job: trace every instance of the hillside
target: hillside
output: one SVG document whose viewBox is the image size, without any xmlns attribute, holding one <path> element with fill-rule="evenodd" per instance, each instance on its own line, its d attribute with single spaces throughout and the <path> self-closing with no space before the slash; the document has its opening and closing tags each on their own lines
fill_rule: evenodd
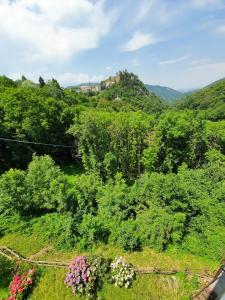
<svg viewBox="0 0 225 300">
<path fill-rule="evenodd" d="M 206 117 L 209 119 L 216 120 L 224 119 L 225 117 L 225 79 L 221 79 L 191 94 L 184 97 L 178 105 L 178 107 L 183 109 L 186 108 L 197 110 L 202 110 L 206 113 Z"/>
<path fill-rule="evenodd" d="M 155 93 L 157 96 L 167 101 L 172 102 L 172 101 L 180 99 L 183 95 L 183 93 L 168 87 L 156 85 L 153 85 L 145 84 L 146 88 L 151 92 Z"/>
<path fill-rule="evenodd" d="M 146 112 L 158 112 L 163 110 L 168 105 L 156 95 L 152 92 L 148 91 L 145 85 L 138 77 L 138 76 L 132 73 L 128 73 L 127 71 L 121 71 L 123 72 L 118 72 L 117 76 L 111 77 L 101 83 L 102 90 L 99 96 L 99 98 L 105 99 L 109 101 L 113 102 L 127 103 L 132 106 L 134 110 L 140 109 Z"/>
<path fill-rule="evenodd" d="M 115 260 L 118 255 L 123 255 L 128 263 L 133 263 L 134 268 L 155 268 L 167 271 L 177 269 L 176 274 L 168 275 L 172 282 L 176 282 L 176 288 L 166 288 L 163 275 L 139 276 L 130 289 L 125 288 L 129 283 L 125 282 L 120 289 L 105 280 L 98 291 L 99 299 L 113 300 L 118 299 L 187 299 L 199 286 L 197 281 L 186 276 L 185 269 L 190 268 L 210 269 L 211 263 L 216 266 L 225 248 L 225 205 L 224 201 L 225 153 L 225 121 L 212 122 L 206 118 L 212 99 L 222 105 L 224 98 L 224 82 L 222 81 L 195 94 L 190 103 L 182 103 L 184 108 L 196 101 L 196 107 L 190 110 L 167 106 L 158 96 L 148 90 L 135 74 L 124 71 L 105 80 L 102 84 L 103 90 L 96 93 L 80 92 L 62 88 L 55 79 L 33 86 L 28 79 L 23 78 L 22 85 L 4 76 L 0 76 L 0 232 L 0 246 L 7 246 L 24 256 L 50 261 L 66 261 L 65 266 L 78 255 L 85 254 L 88 258 L 88 267 L 101 273 L 110 275 L 114 267 L 101 263 L 100 255 Z M 72 292 L 64 283 L 66 270 L 41 269 L 30 299 L 53 300 L 72 299 Z M 8 279 L 4 270 L 5 262 L 0 260 L 0 299 L 6 298 L 9 291 L 7 287 L 18 269 L 9 270 Z M 19 274 L 23 275 L 31 267 L 20 265 Z M 88 288 L 87 280 L 72 283 L 72 287 L 79 283 Z M 209 100 L 208 107 L 204 105 L 208 94 Z M 91 278 L 100 278 L 94 272 Z M 8 281 L 2 281 L 3 275 Z"/>
</svg>

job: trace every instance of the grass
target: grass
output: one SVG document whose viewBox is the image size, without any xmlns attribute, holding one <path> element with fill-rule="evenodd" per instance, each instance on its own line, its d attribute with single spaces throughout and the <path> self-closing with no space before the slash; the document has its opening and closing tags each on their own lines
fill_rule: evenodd
<svg viewBox="0 0 225 300">
<path fill-rule="evenodd" d="M 196 289 L 196 278 L 187 278 L 179 276 L 171 276 L 146 275 L 137 276 L 137 279 L 131 289 L 119 288 L 106 283 L 103 288 L 98 294 L 98 300 L 124 300 L 153 299 L 157 300 L 164 299 L 172 300 L 185 299 L 189 299 L 189 295 L 193 289 Z M 75 297 L 72 293 L 70 289 L 66 288 L 64 282 L 65 274 L 65 270 L 57 269 L 44 269 L 40 281 L 34 290 L 30 299 L 31 300 L 58 300 L 85 299 L 81 297 Z"/>
<path fill-rule="evenodd" d="M 145 268 L 154 267 L 165 270 L 169 270 L 174 269 L 183 270 L 187 268 L 191 270 L 199 269 L 203 270 L 207 268 L 210 272 L 218 268 L 218 261 L 196 256 L 180 251 L 171 250 L 163 253 L 160 253 L 148 248 L 144 248 L 142 252 L 124 253 L 119 249 L 108 246 L 102 246 L 88 252 L 78 253 L 76 249 L 69 251 L 61 251 L 53 249 L 49 252 L 42 255 L 37 259 L 66 261 L 70 260 L 79 254 L 96 255 L 101 255 L 108 258 L 115 258 L 115 256 L 122 255 L 128 262 L 133 264 L 137 268 Z M 148 275 L 139 275 L 132 288 L 127 290 L 123 288 L 121 289 L 105 283 L 103 288 L 98 295 L 98 300 L 114 300 L 151 299 L 155 300 L 166 299 L 170 300 L 183 299 L 190 299 L 190 295 L 197 289 L 198 283 L 197 277 L 193 276 L 186 276 L 182 272 L 172 276 Z M 64 281 L 66 269 L 42 268 L 40 278 L 29 300 L 58 300 L 81 299 L 76 297 L 72 294 L 70 289 L 66 288 Z M 8 246 L 14 249 L 21 254 L 28 257 L 38 252 L 42 249 L 50 245 L 42 244 L 37 237 L 33 236 L 10 234 L 0 239 L 0 245 Z M 7 296 L 7 289 L 0 288 L 0 300 Z"/>
<path fill-rule="evenodd" d="M 0 298 L 1 300 L 7 298 L 9 294 L 9 292 L 8 288 L 1 288 L 0 286 Z"/>
<path fill-rule="evenodd" d="M 141 252 L 124 253 L 118 248 L 106 245 L 100 246 L 90 251 L 79 253 L 76 249 L 68 251 L 63 250 L 53 250 L 39 257 L 39 259 L 68 261 L 80 254 L 89 255 L 101 255 L 107 258 L 114 258 L 121 255 L 128 261 L 138 268 L 145 268 L 152 267 L 169 270 L 173 269 L 184 270 L 187 268 L 191 270 L 198 269 L 204 270 L 207 269 L 210 271 L 215 270 L 218 266 L 218 261 L 203 257 L 199 257 L 182 251 L 181 250 L 162 252 L 157 252 L 149 248 L 144 248 Z M 13 234 L 8 234 L 0 239 L 0 246 L 7 246 L 15 250 L 22 255 L 28 257 L 38 252 L 49 245 L 41 243 L 39 239 L 32 235 L 32 236 Z"/>
</svg>

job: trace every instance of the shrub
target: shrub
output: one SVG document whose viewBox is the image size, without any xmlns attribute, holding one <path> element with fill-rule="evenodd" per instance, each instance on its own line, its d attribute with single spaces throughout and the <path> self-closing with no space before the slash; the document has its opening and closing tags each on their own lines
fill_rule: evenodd
<svg viewBox="0 0 225 300">
<path fill-rule="evenodd" d="M 27 208 L 29 205 L 27 201 L 27 196 L 26 198 L 27 190 L 26 184 L 25 182 L 26 174 L 25 172 L 20 170 L 10 169 L 9 171 L 3 174 L 0 178 L 0 213 L 2 213 L 6 211 L 6 210 L 10 210 L 15 211 L 19 213 L 23 213 Z"/>
<path fill-rule="evenodd" d="M 133 267 L 132 266 L 132 265 L 126 263 L 124 259 L 121 257 L 119 257 L 114 260 L 111 265 L 112 279 L 113 283 L 114 281 L 115 286 L 123 287 L 123 286 L 127 288 L 131 287 L 135 278 L 135 272 Z"/>
<path fill-rule="evenodd" d="M 137 226 L 135 221 L 133 220 L 130 220 L 122 222 L 119 224 L 115 223 L 115 228 L 112 229 L 112 232 L 110 236 L 110 240 L 115 244 L 119 245 L 124 251 L 133 251 L 140 250 L 141 248 L 141 242 L 137 233 Z"/>
<path fill-rule="evenodd" d="M 0 288 L 3 287 L 7 287 L 9 285 L 11 278 L 11 273 L 12 273 L 14 269 L 14 265 L 13 262 L 9 261 L 10 260 L 3 258 L 5 257 L 0 256 Z"/>
<path fill-rule="evenodd" d="M 6 210 L 10 210 L 23 215 L 29 216 L 51 211 L 63 210 L 66 206 L 67 199 L 66 186 L 66 182 L 58 166 L 55 165 L 51 157 L 46 155 L 41 157 L 33 156 L 33 161 L 29 164 L 27 172 L 21 171 L 22 170 L 11 169 L 0 177 L 0 213 Z"/>
<path fill-rule="evenodd" d="M 38 212 L 62 210 L 66 203 L 66 182 L 64 178 L 63 174 L 58 166 L 56 166 L 54 162 L 50 156 L 45 155 L 40 157 L 34 156 L 32 162 L 29 164 L 26 179 L 26 184 L 28 191 L 29 197 L 30 211 Z"/>
<path fill-rule="evenodd" d="M 44 242 L 52 242 L 56 248 L 61 249 L 68 249 L 72 248 L 75 244 L 75 239 L 76 227 L 74 223 L 74 220 L 70 213 L 61 214 L 57 213 L 53 213 L 51 214 L 47 214 L 43 216 L 33 219 L 29 222 L 30 234 L 33 234 L 37 236 Z"/>
<path fill-rule="evenodd" d="M 103 222 L 96 217 L 93 216 L 89 214 L 86 216 L 84 215 L 82 223 L 78 225 L 78 232 L 80 236 L 79 239 L 78 246 L 81 250 L 88 249 L 100 243 L 107 243 L 109 234 L 108 230 L 105 227 Z"/>
<path fill-rule="evenodd" d="M 12 281 L 10 284 L 10 296 L 8 300 L 26 300 L 30 293 L 32 288 L 35 272 L 33 269 L 31 269 L 22 276 L 18 275 L 18 274 L 14 276 Z"/>
<path fill-rule="evenodd" d="M 71 287 L 74 294 L 77 293 L 77 294 L 86 295 L 90 298 L 96 292 L 94 288 L 95 286 L 94 281 L 95 283 L 96 277 L 96 270 L 91 268 L 90 264 L 88 262 L 87 258 L 83 256 L 79 256 L 70 263 L 69 267 L 69 271 L 66 276 L 65 281 L 66 284 L 70 287 Z"/>
<path fill-rule="evenodd" d="M 101 181 L 98 176 L 94 175 L 96 174 L 93 174 L 89 175 L 85 175 L 77 176 L 74 184 L 71 188 L 69 192 L 70 196 L 70 200 L 68 209 L 74 213 L 76 214 L 76 219 L 78 219 L 80 223 L 81 221 L 83 216 L 87 214 L 95 215 L 97 212 L 97 208 L 96 195 L 98 190 L 101 185 Z"/>
<path fill-rule="evenodd" d="M 27 231 L 27 222 L 23 219 L 21 217 L 18 213 L 14 213 L 11 211 L 7 211 L 4 213 L 0 214 L 0 237 L 3 236 L 8 233 L 14 233 L 16 232 L 23 233 Z"/>
</svg>

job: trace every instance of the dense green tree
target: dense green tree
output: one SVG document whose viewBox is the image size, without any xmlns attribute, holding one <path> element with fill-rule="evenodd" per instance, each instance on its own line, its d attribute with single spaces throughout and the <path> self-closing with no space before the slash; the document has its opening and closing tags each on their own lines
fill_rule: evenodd
<svg viewBox="0 0 225 300">
<path fill-rule="evenodd" d="M 72 119 L 72 114 L 67 109 L 67 104 L 61 100 L 58 100 L 42 95 L 38 88 L 29 88 L 19 87 L 17 88 L 9 88 L 2 93 L 0 98 L 1 126 L 3 127 L 4 135 L 7 138 L 36 142 L 56 144 L 71 144 L 72 139 L 66 133 L 67 130 Z M 5 165 L 7 166 L 7 161 L 9 156 L 11 166 L 24 167 L 31 159 L 33 153 L 37 152 L 40 154 L 48 153 L 53 155 L 61 152 L 62 158 L 65 153 L 69 154 L 67 150 L 62 148 L 46 147 L 36 145 L 32 145 L 12 143 L 4 143 L 8 150 L 0 155 L 5 156 Z"/>
<path fill-rule="evenodd" d="M 9 88 L 16 87 L 16 83 L 12 80 L 9 78 L 5 76 L 0 76 L 0 93 L 2 93 L 5 89 Z"/>
<path fill-rule="evenodd" d="M 97 213 L 97 204 L 96 195 L 101 185 L 101 180 L 95 175 L 94 174 L 86 175 L 82 175 L 77 177 L 74 183 L 70 188 L 69 195 L 70 195 L 68 205 L 68 209 L 74 213 L 76 215 L 76 219 L 80 221 L 82 220 L 83 216 L 88 214 L 92 215 L 96 215 Z"/>
<path fill-rule="evenodd" d="M 63 99 L 64 94 L 62 89 L 56 79 L 52 78 L 54 79 L 48 81 L 45 85 L 42 90 L 42 92 L 46 94 L 47 96 L 52 97 L 56 99 Z"/>
<path fill-rule="evenodd" d="M 223 120 L 221 121 L 216 122 L 208 121 L 206 123 L 206 133 L 207 147 L 210 149 L 217 149 L 223 152 L 224 155 L 225 153 L 225 121 Z"/>
<path fill-rule="evenodd" d="M 141 173 L 142 167 L 141 160 L 143 151 L 145 148 L 154 121 L 153 117 L 140 112 L 132 113 L 116 113 L 100 112 L 89 110 L 81 113 L 75 121 L 75 125 L 71 127 L 70 131 L 78 141 L 79 151 L 82 156 L 83 163 L 86 170 L 94 172 L 100 175 L 104 178 L 108 178 L 114 175 L 118 171 L 122 172 L 127 179 L 131 180 Z"/>
<path fill-rule="evenodd" d="M 84 215 L 81 224 L 79 224 L 78 231 L 79 236 L 77 240 L 78 240 L 78 245 L 79 249 L 83 250 L 85 249 L 89 249 L 96 245 L 103 243 L 107 243 L 109 234 L 109 231 L 105 228 L 104 223 L 103 221 L 96 217 L 90 214 L 86 214 L 88 215 Z"/>
<path fill-rule="evenodd" d="M 40 76 L 39 79 L 39 84 L 40 88 L 43 88 L 45 86 L 45 82 L 43 78 Z"/>
<path fill-rule="evenodd" d="M 38 157 L 34 155 L 32 162 L 28 165 L 28 169 L 26 177 L 26 182 L 27 188 L 31 201 L 30 206 L 30 210 L 37 211 L 47 211 L 64 210 L 64 207 L 66 207 L 67 198 L 66 189 L 66 183 L 62 173 L 59 167 L 55 165 L 54 161 L 48 156 Z"/>
<path fill-rule="evenodd" d="M 22 213 L 27 209 L 29 208 L 29 204 L 27 201 L 27 187 L 25 182 L 26 174 L 23 170 L 17 170 L 11 169 L 0 177 L 0 214 L 1 214 L 7 210 L 12 210 L 17 212 Z"/>
<path fill-rule="evenodd" d="M 0 179 L 0 213 L 2 213 L 6 210 L 11 210 L 22 215 L 26 215 L 29 216 L 50 211 L 61 211 L 66 208 L 67 204 L 66 182 L 58 166 L 55 165 L 52 159 L 48 156 L 38 157 L 34 156 L 32 161 L 29 165 L 27 171 L 15 170 L 12 169 L 2 175 Z"/>
<path fill-rule="evenodd" d="M 205 141 L 205 129 L 204 122 L 192 112 L 187 110 L 182 112 L 174 111 L 169 111 L 161 115 L 150 140 L 149 147 L 144 150 L 143 162 L 147 170 L 159 170 L 165 172 L 174 171 L 176 172 L 178 167 L 184 162 L 188 164 L 191 167 L 197 167 L 201 165 L 206 148 Z"/>
</svg>

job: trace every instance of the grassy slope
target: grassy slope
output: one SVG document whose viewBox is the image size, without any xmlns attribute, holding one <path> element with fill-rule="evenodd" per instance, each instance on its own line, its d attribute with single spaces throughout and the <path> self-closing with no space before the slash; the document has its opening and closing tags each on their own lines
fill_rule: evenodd
<svg viewBox="0 0 225 300">
<path fill-rule="evenodd" d="M 189 299 L 190 295 L 197 289 L 197 277 L 185 277 L 183 273 L 179 273 L 175 276 L 143 275 L 138 276 L 132 289 L 127 290 L 117 288 L 111 285 L 105 284 L 101 292 L 99 292 L 99 299 L 113 300 L 122 299 L 126 300 L 137 299 Z M 197 269 L 207 269 L 211 271 L 218 267 L 218 263 L 214 261 L 179 252 L 179 253 L 174 252 L 158 253 L 151 249 L 147 248 L 140 252 L 130 253 L 122 253 L 120 249 L 104 246 L 84 254 L 97 254 L 112 258 L 118 255 L 123 255 L 129 263 L 133 263 L 134 267 L 142 268 L 155 267 L 163 269 L 176 269 L 183 270 L 187 267 L 192 270 Z M 64 279 L 66 270 L 62 269 L 46 268 L 41 268 L 41 276 L 37 285 L 34 290 L 30 300 L 62 300 L 77 299 L 64 284 Z M 11 234 L 0 239 L 0 245 L 6 245 L 16 250 L 21 254 L 28 257 L 38 252 L 47 245 L 40 244 L 34 236 L 30 237 L 19 235 Z M 76 250 L 67 252 L 53 249 L 52 251 L 38 258 L 41 259 L 67 261 L 79 254 Z M 6 290 L 0 290 L 0 299 L 6 296 Z"/>
</svg>

